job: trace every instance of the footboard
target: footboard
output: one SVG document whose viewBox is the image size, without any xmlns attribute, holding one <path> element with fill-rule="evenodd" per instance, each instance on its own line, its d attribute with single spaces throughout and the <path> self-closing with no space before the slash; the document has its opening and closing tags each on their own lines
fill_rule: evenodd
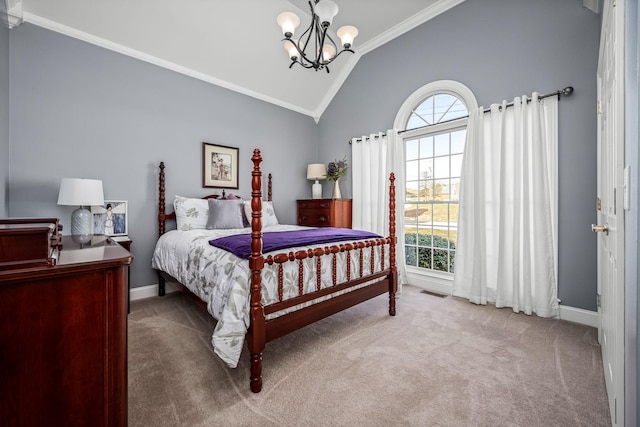
<svg viewBox="0 0 640 427">
<path fill-rule="evenodd" d="M 252 159 L 254 165 L 252 173 L 252 183 L 251 254 L 249 261 L 251 272 L 250 324 L 247 334 L 251 365 L 250 385 L 253 392 L 259 392 L 262 387 L 262 355 L 266 342 L 276 338 L 352 306 L 384 293 L 389 293 L 389 315 L 396 316 L 395 295 L 397 291 L 395 205 L 395 177 L 393 172 L 390 176 L 389 225 L 389 237 L 358 242 L 327 246 L 314 249 L 283 253 L 266 257 L 262 254 L 261 191 L 260 151 L 255 149 Z M 261 305 L 261 276 L 265 265 L 278 265 L 278 302 L 265 307 Z M 298 262 L 298 296 L 283 300 L 283 265 L 290 262 Z M 304 267 L 303 262 L 309 258 L 316 264 L 315 291 L 304 293 Z M 322 288 L 322 257 L 326 255 L 332 255 L 332 286 Z M 346 282 L 337 283 L 337 263 L 336 258 L 339 253 L 345 253 L 347 258 Z M 374 271 L 374 249 L 380 246 L 382 267 L 378 272 Z M 358 277 L 352 277 L 350 269 L 352 253 L 358 258 L 359 272 Z M 364 274 L 364 250 L 371 250 L 369 275 Z M 295 310 L 267 320 L 267 316 L 291 308 Z M 389 263 L 385 266 L 384 245 L 389 245 Z"/>
</svg>

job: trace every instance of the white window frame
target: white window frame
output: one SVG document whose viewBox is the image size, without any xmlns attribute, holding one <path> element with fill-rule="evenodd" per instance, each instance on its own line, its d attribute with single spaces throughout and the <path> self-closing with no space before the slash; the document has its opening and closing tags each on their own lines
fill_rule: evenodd
<svg viewBox="0 0 640 427">
<path fill-rule="evenodd" d="M 394 128 L 402 132 L 403 145 L 409 139 L 414 139 L 426 131 L 420 128 L 404 131 L 414 109 L 421 104 L 428 98 L 437 94 L 449 94 L 458 98 L 465 104 L 468 112 L 478 108 L 477 100 L 470 89 L 461 83 L 450 80 L 439 80 L 427 84 L 417 90 L 408 97 L 399 109 L 394 122 Z M 412 266 L 406 266 L 408 283 L 434 292 L 450 294 L 452 289 L 453 273 L 436 271 Z M 449 132 L 467 127 L 468 117 L 436 124 L 429 127 L 429 133 L 444 132 Z M 398 230 L 398 241 L 405 245 L 404 230 Z M 403 193 L 401 203 L 405 203 Z"/>
</svg>

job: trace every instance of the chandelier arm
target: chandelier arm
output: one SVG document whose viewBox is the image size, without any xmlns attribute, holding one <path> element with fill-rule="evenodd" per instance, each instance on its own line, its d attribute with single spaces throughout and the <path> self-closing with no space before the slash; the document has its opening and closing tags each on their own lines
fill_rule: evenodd
<svg viewBox="0 0 640 427">
<path fill-rule="evenodd" d="M 316 17 L 314 13 L 312 7 L 312 22 L 311 24 L 300 37 L 298 44 L 306 37 L 302 49 L 300 49 L 300 46 L 296 46 L 297 49 L 301 56 L 301 59 L 313 65 L 313 61 L 309 60 L 309 59 L 306 53 L 306 50 L 313 35 L 314 24 L 316 24 Z"/>
</svg>

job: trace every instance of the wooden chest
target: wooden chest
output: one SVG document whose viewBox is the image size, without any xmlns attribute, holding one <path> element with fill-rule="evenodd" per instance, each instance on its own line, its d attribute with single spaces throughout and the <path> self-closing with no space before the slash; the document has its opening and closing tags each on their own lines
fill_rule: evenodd
<svg viewBox="0 0 640 427">
<path fill-rule="evenodd" d="M 298 225 L 320 227 L 352 228 L 352 199 L 306 199 L 304 200 L 297 200 Z"/>
<path fill-rule="evenodd" d="M 56 218 L 10 218 L 8 219 L 0 219 L 0 271 L 4 270 L 45 266 L 55 266 L 60 244 L 60 234 L 61 226 Z"/>
</svg>

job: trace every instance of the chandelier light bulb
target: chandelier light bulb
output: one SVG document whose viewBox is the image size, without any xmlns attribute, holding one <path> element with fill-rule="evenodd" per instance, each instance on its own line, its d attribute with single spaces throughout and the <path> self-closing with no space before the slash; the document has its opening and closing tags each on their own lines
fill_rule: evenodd
<svg viewBox="0 0 640 427">
<path fill-rule="evenodd" d="M 344 26 L 337 30 L 337 36 L 341 39 L 342 44 L 345 49 L 349 49 L 353 44 L 355 38 L 359 32 L 357 28 L 352 26 Z"/>
<path fill-rule="evenodd" d="M 290 12 L 284 12 L 278 15 L 277 20 L 278 25 L 282 28 L 283 35 L 287 38 L 292 37 L 296 29 L 299 25 L 300 21 L 299 17 L 295 14 Z"/>
<path fill-rule="evenodd" d="M 299 55 L 295 45 L 299 44 L 298 43 L 298 39 L 290 39 L 293 43 L 290 42 L 285 40 L 284 43 L 283 47 L 287 52 L 290 59 L 293 60 L 297 59 Z"/>
<path fill-rule="evenodd" d="M 333 45 L 326 44 L 323 46 L 322 53 L 323 59 L 325 62 L 329 62 L 335 55 L 336 54 L 336 50 Z"/>
<path fill-rule="evenodd" d="M 315 13 L 319 18 L 323 28 L 330 26 L 334 17 L 336 16 L 339 10 L 337 4 L 332 1 L 328 0 L 320 0 L 315 6 Z"/>
</svg>

